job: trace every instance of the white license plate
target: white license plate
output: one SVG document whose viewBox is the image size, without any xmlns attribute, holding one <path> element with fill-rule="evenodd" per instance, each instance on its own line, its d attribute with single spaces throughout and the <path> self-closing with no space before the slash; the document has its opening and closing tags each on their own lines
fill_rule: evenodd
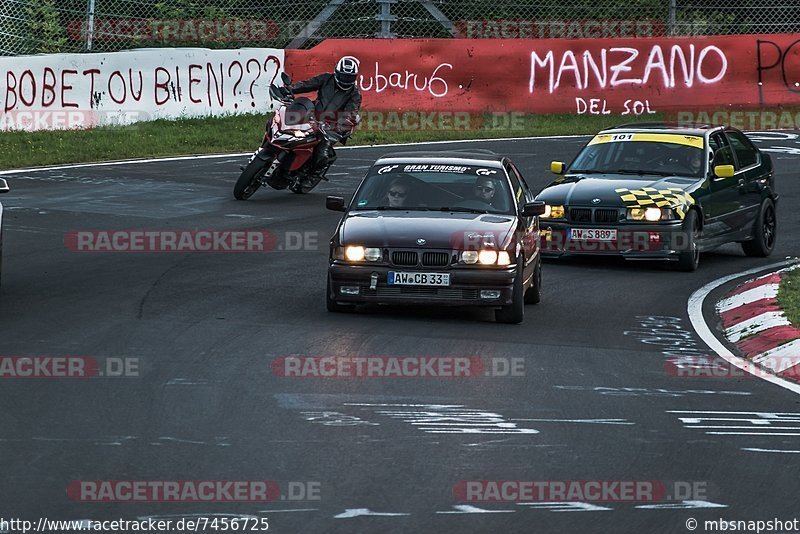
<svg viewBox="0 0 800 534">
<path fill-rule="evenodd" d="M 388 285 L 404 285 L 427 286 L 450 286 L 450 273 L 431 273 L 409 272 L 388 272 Z"/>
<path fill-rule="evenodd" d="M 607 241 L 613 241 L 617 240 L 617 229 L 588 229 L 570 228 L 568 238 L 572 240 L 584 240 Z"/>
</svg>

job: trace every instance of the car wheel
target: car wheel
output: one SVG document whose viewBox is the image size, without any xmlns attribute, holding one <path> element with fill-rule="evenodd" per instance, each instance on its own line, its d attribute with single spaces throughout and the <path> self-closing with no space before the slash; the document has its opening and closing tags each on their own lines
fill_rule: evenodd
<svg viewBox="0 0 800 534">
<path fill-rule="evenodd" d="M 328 278 L 326 294 L 326 303 L 327 311 L 332 312 L 343 313 L 352 312 L 356 309 L 354 304 L 341 304 L 334 300 L 332 296 L 332 287 L 330 279 L 330 275 Z"/>
<path fill-rule="evenodd" d="M 746 255 L 752 257 L 767 257 L 773 252 L 776 240 L 777 222 L 775 205 L 772 199 L 768 198 L 762 202 L 759 213 L 754 224 L 752 240 L 743 242 L 741 244 L 743 250 Z"/>
<path fill-rule="evenodd" d="M 532 285 L 525 293 L 524 300 L 525 304 L 538 304 L 541 299 L 542 264 L 541 258 L 539 258 L 534 271 Z"/>
<path fill-rule="evenodd" d="M 699 264 L 700 253 L 697 244 L 697 239 L 700 235 L 700 225 L 697 216 L 696 210 L 689 210 L 684 220 L 683 227 L 683 231 L 687 237 L 683 244 L 686 249 L 679 252 L 678 261 L 678 270 L 686 272 L 691 272 L 696 270 Z"/>
<path fill-rule="evenodd" d="M 524 297 L 525 299 L 523 283 L 524 274 L 522 257 L 517 261 L 517 273 L 514 280 L 512 295 L 512 303 L 495 311 L 495 320 L 500 323 L 515 324 L 521 323 L 524 317 Z"/>
</svg>

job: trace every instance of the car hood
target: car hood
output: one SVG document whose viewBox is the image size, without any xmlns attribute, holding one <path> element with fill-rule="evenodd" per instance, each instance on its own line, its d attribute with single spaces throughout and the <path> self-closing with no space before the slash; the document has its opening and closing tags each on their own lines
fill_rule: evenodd
<svg viewBox="0 0 800 534">
<path fill-rule="evenodd" d="M 672 188 L 673 191 L 681 190 L 690 194 L 699 187 L 701 183 L 700 179 L 673 176 L 665 177 L 618 175 L 609 174 L 598 177 L 568 176 L 554 182 L 542 190 L 537 199 L 550 203 L 574 206 L 622 206 L 626 205 L 621 196 L 628 190 L 642 190 L 642 188 L 652 188 L 658 190 L 666 190 Z M 617 190 L 626 190 L 621 192 Z"/>
<path fill-rule="evenodd" d="M 395 211 L 359 211 L 349 213 L 341 225 L 339 232 L 340 243 L 347 245 L 359 245 L 377 247 L 404 248 L 458 249 L 469 234 L 493 235 L 496 242 L 503 248 L 510 239 L 516 223 L 516 217 L 512 215 L 490 214 L 448 213 L 411 211 L 407 212 Z M 424 245 L 418 244 L 417 239 L 425 239 Z"/>
</svg>

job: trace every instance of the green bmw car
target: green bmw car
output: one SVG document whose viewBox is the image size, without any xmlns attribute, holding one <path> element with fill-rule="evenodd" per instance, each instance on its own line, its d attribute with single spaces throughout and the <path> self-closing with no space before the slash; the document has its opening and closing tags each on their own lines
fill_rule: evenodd
<svg viewBox="0 0 800 534">
<path fill-rule="evenodd" d="M 662 123 L 638 123 L 604 130 L 591 139 L 568 166 L 561 162 L 552 162 L 550 171 L 559 176 L 535 197 L 546 203 L 545 213 L 540 218 L 543 257 L 553 257 L 569 255 L 618 255 L 628 259 L 673 261 L 680 270 L 692 271 L 698 268 L 700 253 L 730 242 L 740 242 L 745 255 L 766 257 L 772 253 L 776 238 L 776 206 L 778 197 L 775 191 L 773 164 L 768 154 L 763 153 L 740 131 L 729 127 L 698 125 L 683 127 Z"/>
</svg>

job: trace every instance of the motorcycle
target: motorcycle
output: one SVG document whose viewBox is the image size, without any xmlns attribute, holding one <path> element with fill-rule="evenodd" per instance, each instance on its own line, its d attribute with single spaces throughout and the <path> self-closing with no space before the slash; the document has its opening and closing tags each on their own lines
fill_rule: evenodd
<svg viewBox="0 0 800 534">
<path fill-rule="evenodd" d="M 345 135 L 330 126 L 323 120 L 317 120 L 315 105 L 311 100 L 305 97 L 295 98 L 282 92 L 276 85 L 271 84 L 269 92 L 272 99 L 278 101 L 280 105 L 267 125 L 265 134 L 260 147 L 251 157 L 246 167 L 244 167 L 234 187 L 234 197 L 238 200 L 247 200 L 262 186 L 269 186 L 278 190 L 288 189 L 294 193 L 301 194 L 307 193 L 314 189 L 322 179 L 327 181 L 325 175 L 327 168 L 322 174 L 312 173 L 312 156 L 315 148 L 325 137 L 332 143 L 346 141 Z M 291 85 L 291 78 L 283 72 L 281 76 L 285 86 Z M 357 114 L 346 126 L 353 128 L 358 121 Z"/>
</svg>

